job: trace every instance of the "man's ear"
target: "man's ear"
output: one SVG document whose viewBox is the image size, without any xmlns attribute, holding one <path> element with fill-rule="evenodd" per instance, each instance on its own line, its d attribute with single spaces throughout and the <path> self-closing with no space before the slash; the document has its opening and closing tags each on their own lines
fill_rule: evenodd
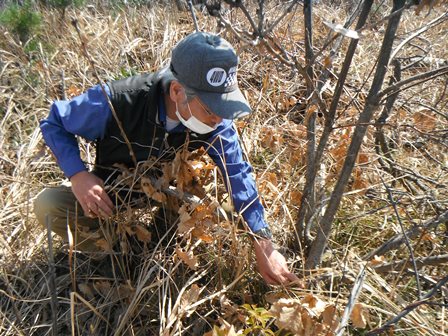
<svg viewBox="0 0 448 336">
<path fill-rule="evenodd" d="M 179 104 L 185 101 L 186 94 L 185 93 L 184 87 L 176 80 L 173 80 L 170 84 L 169 94 L 172 101 L 177 103 Z"/>
</svg>

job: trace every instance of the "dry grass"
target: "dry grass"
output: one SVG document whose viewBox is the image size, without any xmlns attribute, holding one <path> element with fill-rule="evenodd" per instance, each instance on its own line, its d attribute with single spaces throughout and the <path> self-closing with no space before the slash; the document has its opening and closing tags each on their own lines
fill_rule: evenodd
<svg viewBox="0 0 448 336">
<path fill-rule="evenodd" d="M 251 315 L 240 305 L 250 303 L 269 308 L 272 297 L 299 298 L 309 292 L 344 309 L 356 275 L 365 263 L 361 258 L 401 231 L 380 177 L 393 187 L 401 220 L 407 228 L 422 222 L 436 215 L 435 203 L 447 209 L 447 112 L 446 77 L 418 85 L 401 94 L 385 129 L 397 163 L 403 168 L 402 175 L 419 174 L 426 191 L 412 186 L 407 189 L 393 176 L 381 170 L 374 148 L 374 129 L 369 130 L 363 149 L 364 158 L 357 167 L 338 214 L 329 248 L 321 268 L 307 276 L 302 268 L 303 252 L 299 247 L 285 252 L 295 272 L 307 278 L 307 290 L 267 288 L 255 271 L 250 246 L 245 234 L 231 227 L 215 228 L 213 233 L 217 238 L 209 245 L 177 236 L 169 230 L 161 243 L 127 253 L 111 253 L 100 263 L 88 255 L 74 254 L 70 262 L 55 238 L 56 270 L 51 272 L 46 232 L 38 226 L 32 211 L 32 200 L 44 186 L 60 184 L 63 178 L 52 157 L 44 147 L 38 128 L 38 121 L 46 115 L 50 101 L 61 97 L 62 81 L 68 96 L 81 92 L 97 82 L 88 63 L 80 51 L 78 35 L 68 19 L 61 21 L 59 12 L 46 9 L 38 46 L 29 52 L 4 29 L 0 41 L 1 68 L 0 109 L 0 219 L 1 226 L 0 245 L 1 274 L 0 279 L 0 335 L 50 335 L 52 324 L 52 281 L 56 283 L 58 334 L 102 335 L 201 334 L 225 320 L 239 329 L 251 329 L 246 317 Z M 299 119 L 306 89 L 301 78 L 263 53 L 238 44 L 242 60 L 240 78 L 243 88 L 256 112 L 251 119 L 239 123 L 243 144 L 257 175 L 268 218 L 278 242 L 286 247 L 294 238 L 293 229 L 300 192 L 304 182 L 306 140 L 303 126 L 292 121 Z M 88 41 L 88 49 L 103 81 L 139 72 L 152 71 L 166 64 L 172 46 L 193 28 L 189 15 L 170 8 L 129 8 L 125 11 L 91 7 L 67 13 L 69 17 L 76 17 Z M 337 125 L 321 167 L 318 186 L 318 199 L 323 209 L 340 169 L 350 133 L 368 90 L 369 79 L 384 27 L 380 24 L 364 32 L 340 107 Z M 369 329 L 379 326 L 418 299 L 414 277 L 408 270 L 379 274 L 369 267 L 359 300 L 368 307 L 370 315 Z M 447 335 L 446 307 L 424 305 L 407 315 L 394 330 L 399 335 Z M 413 47 L 408 46 L 400 50 L 399 57 L 415 56 L 424 47 L 431 57 L 448 60 L 446 21 L 416 39 Z M 276 33 L 285 48 L 299 56 L 303 54 L 303 29 L 299 13 L 292 13 Z M 448 237 L 442 226 L 424 234 L 411 243 L 417 257 L 445 254 Z M 319 5 L 315 11 L 315 44 L 320 45 L 328 32 L 320 22 L 345 17 L 344 9 Z M 445 8 L 439 7 L 426 17 L 407 12 L 401 26 L 399 39 L 404 38 L 427 22 L 440 15 Z M 425 266 L 421 271 L 423 293 L 432 287 L 431 281 L 440 279 L 448 274 L 448 265 Z M 175 249 L 176 244 L 195 252 L 200 265 L 194 272 L 183 263 Z M 125 225 L 131 221 L 151 225 L 154 209 L 142 209 L 113 225 Z M 387 262 L 408 258 L 408 250 L 401 248 L 385 255 Z M 217 26 L 212 18 L 199 14 L 201 29 L 215 31 Z M 436 65 L 420 63 L 403 72 L 403 78 Z M 323 95 L 326 100 L 331 97 L 335 81 L 333 77 Z M 372 23 L 389 11 L 380 6 Z M 339 68 L 344 53 L 334 59 L 334 69 Z M 447 291 L 431 300 L 442 303 Z M 359 334 L 363 332 L 350 327 L 348 333 Z M 138 246 L 144 245 L 134 238 L 131 244 Z M 84 145 L 83 153 L 87 158 L 88 146 Z M 131 245 L 123 240 L 122 247 Z"/>
</svg>

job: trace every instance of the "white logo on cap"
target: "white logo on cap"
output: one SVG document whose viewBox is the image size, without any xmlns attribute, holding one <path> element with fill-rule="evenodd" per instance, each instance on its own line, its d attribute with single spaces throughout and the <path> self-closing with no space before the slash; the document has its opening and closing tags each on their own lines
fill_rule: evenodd
<svg viewBox="0 0 448 336">
<path fill-rule="evenodd" d="M 224 86 L 227 87 L 232 86 L 237 83 L 237 67 L 233 67 L 229 69 L 229 73 L 226 81 Z"/>
<path fill-rule="evenodd" d="M 206 77 L 209 84 L 216 87 L 221 85 L 225 82 L 227 78 L 227 74 L 225 70 L 221 68 L 217 67 L 216 67 L 209 70 Z"/>
</svg>

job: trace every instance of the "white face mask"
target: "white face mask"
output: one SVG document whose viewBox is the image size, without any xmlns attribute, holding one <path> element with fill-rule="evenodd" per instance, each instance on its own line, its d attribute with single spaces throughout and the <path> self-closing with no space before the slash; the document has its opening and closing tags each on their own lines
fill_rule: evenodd
<svg viewBox="0 0 448 336">
<path fill-rule="evenodd" d="M 188 120 L 185 120 L 180 114 L 178 110 L 178 106 L 176 102 L 176 111 L 175 113 L 178 118 L 183 125 L 191 130 L 196 133 L 201 134 L 205 134 L 209 133 L 213 131 L 217 128 L 218 124 L 213 127 L 212 127 L 204 123 L 199 120 L 194 116 L 193 115 L 189 106 L 188 102 L 187 101 L 187 106 L 191 116 Z"/>
</svg>

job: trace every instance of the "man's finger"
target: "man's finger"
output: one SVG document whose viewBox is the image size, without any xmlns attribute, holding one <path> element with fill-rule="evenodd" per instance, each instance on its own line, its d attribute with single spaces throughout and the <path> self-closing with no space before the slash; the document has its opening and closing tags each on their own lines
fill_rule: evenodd
<svg viewBox="0 0 448 336">
<path fill-rule="evenodd" d="M 114 206 L 112 202 L 107 194 L 103 188 L 101 191 L 97 193 L 98 203 L 99 207 L 109 216 L 112 216 L 113 214 L 113 210 Z"/>
<path fill-rule="evenodd" d="M 99 211 L 99 207 L 98 207 L 97 203 L 93 203 L 89 204 L 88 216 L 92 218 L 96 217 L 100 215 Z"/>
<path fill-rule="evenodd" d="M 103 209 L 99 208 L 98 211 L 99 213 L 101 218 L 106 219 L 110 217 L 112 215 L 110 215 L 105 211 Z"/>
<path fill-rule="evenodd" d="M 93 212 L 99 216 L 101 215 L 99 211 L 100 208 L 105 213 L 109 215 L 107 216 L 112 216 L 113 212 L 113 211 L 102 198 L 101 195 L 101 193 L 97 193 L 94 197 L 94 201 L 93 201 L 91 206 L 88 207 L 93 211 Z"/>
<path fill-rule="evenodd" d="M 85 216 L 90 217 L 89 214 L 90 210 L 89 206 L 87 202 L 79 202 L 80 205 L 83 210 Z"/>
<path fill-rule="evenodd" d="M 302 279 L 297 279 L 299 280 L 292 281 L 287 284 L 290 287 L 297 287 L 301 289 L 305 289 L 306 288 L 305 281 Z"/>
<path fill-rule="evenodd" d="M 102 217 L 109 217 L 113 215 L 113 210 L 101 199 L 100 199 L 97 204 L 98 214 L 100 214 L 99 210 L 101 212 Z"/>
<path fill-rule="evenodd" d="M 262 272 L 262 277 L 263 277 L 267 284 L 271 285 L 275 285 L 279 284 L 279 282 L 276 277 L 277 276 L 274 276 L 269 273 L 265 273 L 267 272 L 263 273 Z"/>
<path fill-rule="evenodd" d="M 289 281 L 294 282 L 294 281 L 298 281 L 299 279 L 294 273 L 290 272 L 289 271 L 286 275 L 289 280 Z"/>
<path fill-rule="evenodd" d="M 104 189 L 103 189 L 99 196 L 101 197 L 101 199 L 111 211 L 111 215 L 110 213 L 111 216 L 114 208 L 114 205 L 110 198 Z"/>
</svg>

